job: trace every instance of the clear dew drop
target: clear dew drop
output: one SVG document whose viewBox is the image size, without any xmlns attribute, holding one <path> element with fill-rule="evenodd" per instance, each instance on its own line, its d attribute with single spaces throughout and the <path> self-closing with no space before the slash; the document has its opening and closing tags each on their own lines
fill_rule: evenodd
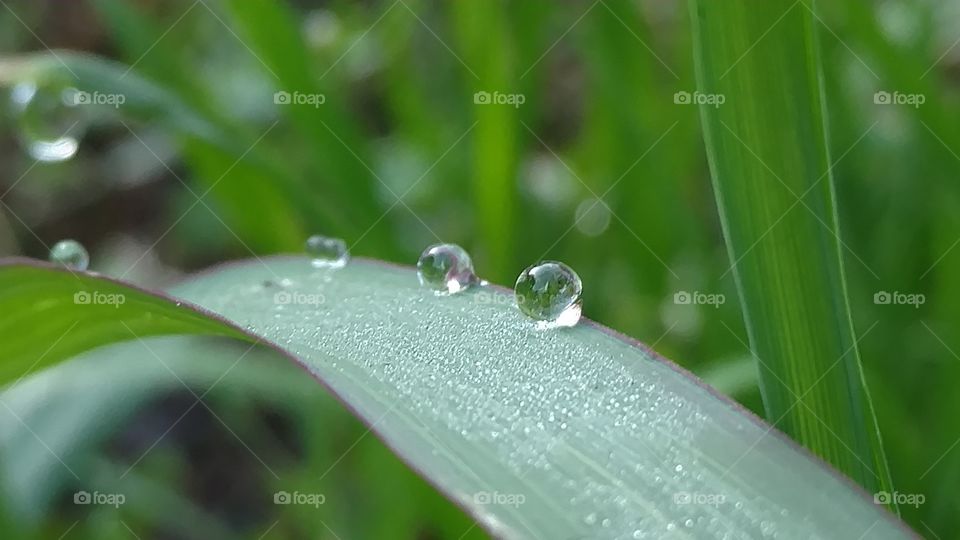
<svg viewBox="0 0 960 540">
<path fill-rule="evenodd" d="M 327 237 L 320 235 L 313 235 L 308 238 L 305 244 L 305 249 L 307 253 L 311 258 L 311 263 L 314 267 L 319 268 L 337 269 L 345 266 L 349 260 L 349 255 L 346 244 L 342 239 Z"/>
<path fill-rule="evenodd" d="M 72 270 L 83 271 L 87 269 L 89 262 L 89 256 L 85 248 L 77 241 L 68 239 L 57 242 L 50 251 L 49 258 L 50 262 L 60 265 Z"/>
<path fill-rule="evenodd" d="M 434 289 L 439 294 L 455 294 L 467 289 L 478 281 L 474 271 L 471 259 L 466 251 L 458 245 L 452 244 L 436 244 L 428 247 L 421 255 L 417 263 L 418 277 L 421 284 Z"/>
<path fill-rule="evenodd" d="M 78 91 L 64 83 L 51 81 L 42 83 L 31 81 L 22 81 L 12 87 L 9 97 L 13 116 L 16 122 L 18 136 L 25 150 L 35 160 L 52 163 L 69 160 L 76 154 L 79 147 L 79 139 L 85 126 L 81 112 L 77 109 L 80 103 Z"/>
<path fill-rule="evenodd" d="M 545 261 L 529 267 L 522 272 L 516 281 L 515 290 L 517 304 L 521 312 L 538 321 L 538 328 L 568 327 L 576 325 L 581 315 L 581 303 L 582 283 L 578 275 L 568 266 L 562 263 L 553 261 Z"/>
</svg>

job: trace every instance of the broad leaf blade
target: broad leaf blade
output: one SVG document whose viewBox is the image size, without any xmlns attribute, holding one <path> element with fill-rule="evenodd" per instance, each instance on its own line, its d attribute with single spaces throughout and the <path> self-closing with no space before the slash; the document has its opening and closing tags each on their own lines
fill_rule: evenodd
<svg viewBox="0 0 960 540">
<path fill-rule="evenodd" d="M 758 536 L 775 531 L 783 537 L 858 537 L 869 531 L 871 537 L 900 538 L 909 536 L 887 512 L 749 414 L 716 395 L 646 349 L 590 323 L 559 331 L 540 332 L 517 312 L 507 291 L 486 287 L 453 297 L 438 297 L 420 287 L 412 270 L 355 260 L 346 269 L 331 273 L 314 270 L 303 257 L 244 262 L 211 270 L 176 288 L 172 294 L 211 310 L 273 343 L 292 355 L 358 413 L 390 447 L 497 536 L 509 538 L 633 537 L 696 536 Z M 39 305 L 19 321 L 43 329 L 53 310 L 82 321 L 82 331 L 102 335 L 110 325 L 87 326 L 91 306 L 62 302 L 63 289 L 100 286 L 108 281 L 42 268 L 16 266 L 0 269 L 0 285 L 10 285 L 7 276 L 13 272 Z M 134 318 L 140 310 L 171 309 L 169 303 L 131 288 L 127 294 L 139 298 L 116 310 Z M 42 291 L 51 287 L 61 291 L 47 299 Z"/>
</svg>

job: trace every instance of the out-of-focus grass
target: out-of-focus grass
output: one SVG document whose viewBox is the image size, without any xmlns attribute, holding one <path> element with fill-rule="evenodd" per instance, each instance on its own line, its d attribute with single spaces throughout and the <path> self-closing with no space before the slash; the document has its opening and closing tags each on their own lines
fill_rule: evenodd
<svg viewBox="0 0 960 540">
<path fill-rule="evenodd" d="M 124 255 L 111 247 L 118 230 L 143 250 L 153 245 L 164 267 L 193 269 L 224 258 L 294 249 L 310 231 L 345 237 L 354 253 L 409 263 L 437 236 L 468 248 L 482 277 L 509 285 L 523 267 L 542 257 L 560 259 L 576 268 L 585 281 L 585 314 L 638 338 L 697 372 L 723 374 L 719 380 L 755 411 L 761 406 L 750 372 L 726 364 L 746 354 L 746 336 L 711 191 L 695 107 L 673 103 L 676 91 L 695 91 L 688 14 L 683 2 L 470 2 L 452 5 L 414 0 L 330 3 L 245 1 L 141 3 L 99 0 L 71 6 L 85 17 L 57 17 L 53 1 L 14 5 L 0 11 L 0 48 L 8 53 L 65 46 L 98 52 L 135 66 L 134 71 L 169 89 L 251 151 L 244 159 L 189 138 L 173 137 L 171 155 L 160 151 L 154 135 L 171 136 L 162 126 L 126 122 L 165 161 L 163 165 L 123 126 L 101 127 L 83 140 L 79 156 L 66 164 L 33 166 L 15 142 L 16 122 L 4 116 L 1 180 L 5 217 L 17 240 L 16 251 L 42 257 L 42 244 L 74 235 L 94 249 L 94 267 Z M 960 472 L 953 387 L 960 378 L 960 220 L 960 143 L 957 98 L 959 12 L 951 2 L 887 1 L 876 3 L 820 3 L 816 26 L 822 40 L 829 133 L 855 334 L 877 325 L 860 342 L 863 365 L 873 395 L 895 485 L 903 493 L 925 495 L 923 505 L 900 507 L 913 529 L 945 536 L 960 525 L 958 502 L 948 495 Z M 318 109 L 273 105 L 275 90 L 324 92 L 328 101 Z M 918 108 L 874 103 L 874 92 L 924 93 L 927 102 Z M 474 92 L 522 93 L 527 100 L 519 107 L 474 104 Z M 882 291 L 924 295 L 923 305 L 876 304 L 873 295 Z M 680 292 L 724 295 L 720 306 L 675 303 Z M 379 454 L 344 468 L 343 479 L 379 467 Z M 126 148 L 139 150 L 133 167 L 119 167 Z M 180 177 L 198 195 L 215 185 L 200 205 L 175 177 Z M 146 272 L 153 257 L 146 257 L 130 273 Z M 130 185 L 135 172 L 147 180 Z"/>
</svg>

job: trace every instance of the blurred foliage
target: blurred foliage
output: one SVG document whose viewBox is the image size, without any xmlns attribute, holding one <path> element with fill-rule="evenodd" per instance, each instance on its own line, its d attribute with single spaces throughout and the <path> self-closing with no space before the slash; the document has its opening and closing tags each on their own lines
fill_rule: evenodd
<svg viewBox="0 0 960 540">
<path fill-rule="evenodd" d="M 585 315 L 642 340 L 759 412 L 761 407 L 752 369 L 745 369 L 746 336 L 708 178 L 696 107 L 674 103 L 674 93 L 694 91 L 689 15 L 683 2 L 621 1 L 472 0 L 450 3 L 421 1 L 118 0 L 6 2 L 0 12 L 0 49 L 8 54 L 61 48 L 89 52 L 132 66 L 129 78 L 149 81 L 183 104 L 189 116 L 127 114 L 124 107 L 95 116 L 73 160 L 39 164 L 24 152 L 22 126 L 13 108 L 5 106 L 0 137 L 0 252 L 45 257 L 46 248 L 62 237 L 75 237 L 91 249 L 94 269 L 155 287 L 221 260 L 299 249 L 309 232 L 343 237 L 353 253 L 411 264 L 426 245 L 442 240 L 465 246 L 483 278 L 509 286 L 523 267 L 543 258 L 564 260 L 584 278 Z M 959 8 L 956 3 L 928 0 L 818 4 L 832 157 L 855 330 L 898 492 L 925 495 L 924 505 L 900 507 L 905 520 L 921 534 L 945 538 L 960 525 L 960 502 L 948 495 L 960 472 L 953 384 L 960 379 L 960 237 Z M 455 538 L 471 524 L 369 438 L 351 447 L 364 430 L 336 406 L 317 406 L 325 397 L 277 391 L 271 404 L 216 386 L 210 407 L 271 463 L 307 486 L 341 454 L 328 490 L 349 493 L 354 506 L 292 512 L 270 533 L 277 506 L 268 504 L 274 478 L 257 461 L 223 462 L 211 447 L 241 445 L 199 409 L 184 418 L 192 428 L 159 447 L 124 480 L 162 504 L 76 514 L 70 504 L 52 505 L 41 526 L 44 536 L 129 537 L 128 525 L 141 537 L 190 537 L 183 523 L 209 522 L 208 536 Z M 128 437 L 160 436 L 184 410 L 181 390 L 154 386 L 158 401 L 128 399 L 114 405 L 115 423 L 102 416 L 105 440 L 66 460 L 108 484 L 131 464 L 131 455 L 111 448 Z M 289 460 L 264 416 L 285 418 L 296 441 L 328 450 Z M 277 91 L 325 96 L 320 107 L 274 104 Z M 877 304 L 873 296 L 882 291 L 924 295 L 921 305 Z M 925 96 L 922 106 L 875 103 L 877 91 Z M 523 95 L 520 106 L 475 103 L 476 92 Z M 725 295 L 719 306 L 676 303 L 680 292 Z M 264 501 L 211 500 L 210 485 L 238 496 L 263 492 Z M 226 463 L 238 484 L 196 476 Z M 264 373 L 250 387 L 292 384 L 278 374 Z M 68 498 L 77 486 L 50 483 L 50 500 Z M 19 434 L 29 454 L 47 452 L 34 436 Z M 324 414 L 323 427 L 296 423 L 303 414 Z M 183 361 L 184 379 L 200 364 Z M 76 399 L 101 399 L 102 389 Z M 55 387 L 35 387 L 45 399 Z"/>
</svg>

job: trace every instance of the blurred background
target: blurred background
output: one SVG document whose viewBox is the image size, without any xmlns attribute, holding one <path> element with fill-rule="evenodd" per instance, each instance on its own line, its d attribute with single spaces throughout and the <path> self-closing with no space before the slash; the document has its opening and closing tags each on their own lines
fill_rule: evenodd
<svg viewBox="0 0 960 540">
<path fill-rule="evenodd" d="M 77 238 L 91 251 L 93 269 L 147 286 L 163 287 L 216 262 L 301 249 L 308 234 L 343 237 L 353 254 L 413 265 L 424 246 L 441 241 L 459 243 L 470 252 L 481 277 L 510 287 L 522 268 L 543 258 L 565 261 L 583 277 L 585 316 L 637 338 L 762 415 L 755 373 L 713 197 L 698 119 L 687 3 L 654 0 L 326 1 L 286 0 L 2 0 L 0 4 L 0 111 L 0 254 L 42 258 L 59 238 Z M 482 531 L 402 464 L 317 385 L 267 352 L 209 339 L 163 338 L 117 345 L 23 379 L 0 395 L 1 525 L 16 538 L 483 538 Z M 900 508 L 910 527 L 928 538 L 949 538 L 960 525 L 960 501 L 949 495 L 960 478 L 959 382 L 960 372 L 960 3 L 932 0 L 821 2 L 817 7 L 832 154 L 851 303 L 865 369 L 898 492 L 923 495 L 923 504 Z M 283 494 L 310 495 L 317 504 L 283 504 Z"/>
</svg>

